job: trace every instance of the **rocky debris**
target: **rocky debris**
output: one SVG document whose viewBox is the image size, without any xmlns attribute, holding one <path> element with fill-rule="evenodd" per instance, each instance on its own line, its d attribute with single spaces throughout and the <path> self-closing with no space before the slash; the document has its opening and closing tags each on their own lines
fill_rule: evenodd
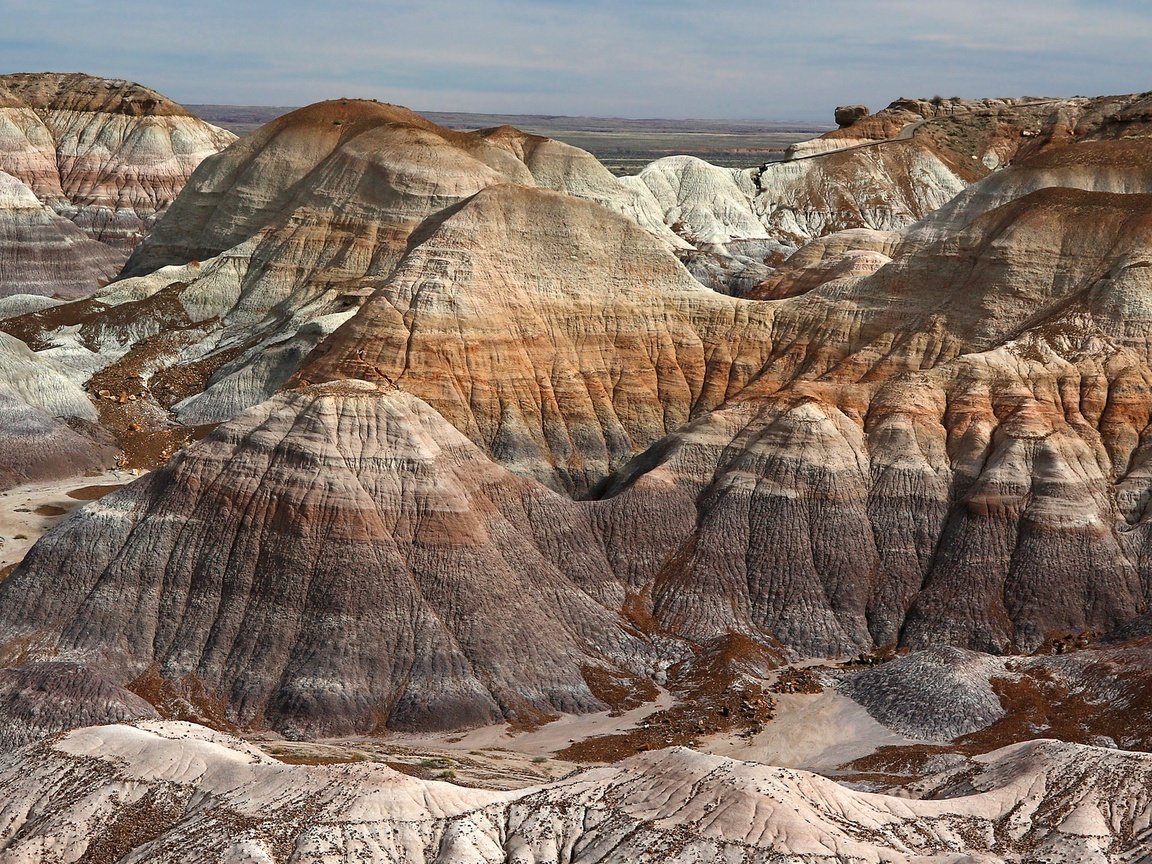
<svg viewBox="0 0 1152 864">
<path fill-rule="evenodd" d="M 41 662 L 0 669 L 0 752 L 11 751 L 37 740 L 80 726 L 93 726 L 159 717 L 153 707 L 129 691 L 111 683 L 90 667 L 68 662 Z"/>
<path fill-rule="evenodd" d="M 44 861 L 45 850 L 69 860 L 117 860 L 125 856 L 159 863 L 244 857 L 267 862 L 289 854 L 302 863 L 419 860 L 432 862 L 554 860 L 558 849 L 582 850 L 572 859 L 614 862 L 712 862 L 794 856 L 819 864 L 843 861 L 946 861 L 963 856 L 989 862 L 1034 860 L 1120 862 L 1140 853 L 1150 805 L 1147 790 L 1152 777 L 1148 756 L 1042 741 L 1003 749 L 925 779 L 901 796 L 864 793 L 804 771 L 774 768 L 673 748 L 542 785 L 501 793 L 409 777 L 377 764 L 287 765 L 232 737 L 187 724 L 148 722 L 86 729 L 10 754 L 0 764 L 0 852 L 15 864 Z"/>
<path fill-rule="evenodd" d="M 896 138 L 912 124 L 935 124 L 940 128 L 952 130 L 961 129 L 980 135 L 992 134 L 1017 139 L 1014 143 L 1018 146 L 1022 130 L 1035 131 L 1049 119 L 1071 108 L 1079 108 L 1089 101 L 1081 98 L 1061 99 L 1038 97 L 971 99 L 937 96 L 929 99 L 900 98 L 874 114 L 867 113 L 855 119 L 849 128 L 842 127 L 825 134 L 822 138 L 853 143 L 863 140 L 886 140 Z M 1129 100 L 1134 97 L 1105 97 Z"/>
<path fill-rule="evenodd" d="M 810 143 L 844 147 L 911 136 L 947 161 L 970 163 L 979 172 L 990 172 L 1041 152 L 1079 141 L 1146 137 L 1152 130 L 1152 115 L 1147 108 L 1152 102 L 1148 93 L 1097 97 L 1047 98 L 1032 97 L 970 100 L 961 98 L 899 99 L 877 113 L 858 119 L 849 126 L 835 130 Z"/>
<path fill-rule="evenodd" d="M 731 634 L 696 648 L 693 655 L 669 668 L 665 681 L 676 700 L 673 705 L 649 714 L 635 727 L 620 733 L 588 737 L 554 754 L 559 758 L 581 763 L 618 761 L 636 753 L 676 746 L 695 746 L 706 736 L 727 733 L 750 737 L 761 732 L 774 715 L 775 702 L 763 687 L 763 680 L 784 661 L 785 652 L 777 646 L 767 646 L 743 636 Z"/>
<path fill-rule="evenodd" d="M 774 267 L 783 261 L 791 250 L 771 240 L 734 240 L 726 244 L 724 252 L 700 251 L 688 251 L 677 254 L 688 271 L 698 282 L 716 292 L 737 297 L 748 297 L 763 283 L 774 275 Z"/>
<path fill-rule="evenodd" d="M 816 671 L 811 669 L 793 667 L 782 671 L 776 678 L 769 688 L 770 692 L 785 694 L 806 694 L 813 695 L 823 692 L 824 688 Z"/>
<path fill-rule="evenodd" d="M 860 104 L 836 107 L 834 115 L 835 122 L 841 129 L 850 126 L 870 114 L 868 107 Z"/>
</svg>

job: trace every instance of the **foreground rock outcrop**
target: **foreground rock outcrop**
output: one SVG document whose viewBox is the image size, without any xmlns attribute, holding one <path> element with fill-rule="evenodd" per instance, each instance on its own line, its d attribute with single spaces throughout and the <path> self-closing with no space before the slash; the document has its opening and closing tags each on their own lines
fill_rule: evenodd
<svg viewBox="0 0 1152 864">
<path fill-rule="evenodd" d="M 673 749 L 648 754 L 540 787 L 495 793 L 408 777 L 376 763 L 320 766 L 285 765 L 234 738 L 186 723 L 145 723 L 84 729 L 0 759 L 0 855 L 13 864 L 87 858 L 158 862 L 275 861 L 290 853 L 295 862 L 483 861 L 672 862 L 765 861 L 799 857 L 812 862 L 1004 862 L 1020 860 L 1123 862 L 1136 859 L 1147 843 L 1152 767 L 1146 755 L 1044 741 L 1005 748 L 925 779 L 899 796 L 859 792 L 820 776 Z"/>
</svg>

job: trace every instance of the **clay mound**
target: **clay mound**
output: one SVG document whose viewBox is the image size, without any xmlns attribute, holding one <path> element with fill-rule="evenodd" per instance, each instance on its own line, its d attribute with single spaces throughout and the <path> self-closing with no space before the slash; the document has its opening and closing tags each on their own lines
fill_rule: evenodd
<svg viewBox="0 0 1152 864">
<path fill-rule="evenodd" d="M 1145 149 L 1135 140 L 1152 134 L 1147 112 L 1148 94 L 1085 99 L 900 99 L 884 109 L 816 139 L 792 146 L 785 162 L 768 164 L 754 178 L 761 189 L 754 206 L 772 235 L 798 242 L 848 228 L 900 229 L 925 216 L 939 225 L 960 226 L 959 209 L 966 210 L 966 220 L 1044 185 L 1064 185 L 1108 191 L 1145 191 L 1121 186 L 1114 178 L 1126 171 L 1124 153 L 1103 151 L 1095 164 L 1100 176 L 1081 170 L 1086 179 L 1066 183 L 1053 177 L 1038 179 L 1048 166 L 1041 165 L 1021 175 L 996 172 L 1051 152 L 1057 160 L 1080 161 L 1074 153 L 1084 142 L 1107 141 L 1136 153 Z M 985 179 L 964 193 L 964 186 Z M 1023 175 L 1029 188 L 1019 189 Z M 939 211 L 958 192 L 956 201 Z"/>
<path fill-rule="evenodd" d="M 889 728 L 915 739 L 947 741 L 987 727 L 1004 716 L 1005 711 L 990 681 L 995 677 L 1005 675 L 1005 661 L 1001 658 L 953 648 L 941 648 L 922 651 L 846 677 L 840 683 L 838 689 L 866 708 L 871 716 Z"/>
<path fill-rule="evenodd" d="M 254 165 L 288 133 L 335 149 L 288 191 L 254 184 L 301 207 L 264 225 L 260 202 L 197 188 L 186 197 L 218 213 L 248 213 L 260 230 L 217 257 L 121 281 L 97 300 L 32 313 L 59 354 L 142 343 L 157 366 L 225 343 L 233 353 L 189 383 L 157 372 L 130 351 L 121 358 L 142 394 L 163 381 L 178 416 L 216 420 L 280 387 L 302 362 L 293 387 L 132 489 L 99 503 L 46 537 L 1 592 L 5 640 L 42 627 L 63 647 L 106 657 L 127 676 L 156 662 L 170 678 L 194 676 L 244 719 L 291 729 L 462 724 L 600 707 L 578 668 L 592 662 L 642 676 L 685 650 L 734 633 L 822 657 L 899 644 L 1029 653 L 1059 634 L 1115 630 L 1148 610 L 1149 468 L 1152 195 L 1043 187 L 893 252 L 893 260 L 871 273 L 841 273 L 783 301 L 755 302 L 722 297 L 693 282 L 666 243 L 601 204 L 507 179 L 437 132 L 369 103 L 323 107 L 287 124 L 253 154 Z M 464 139 L 483 158 L 528 176 L 536 141 L 505 131 Z M 439 448 L 463 455 L 461 464 L 390 456 L 418 448 L 398 416 L 417 415 Z M 805 251 L 815 265 L 891 235 L 856 232 Z M 238 148 L 204 168 L 246 170 Z M 342 143 L 332 117 L 370 126 Z M 511 624 L 488 609 L 488 596 L 521 615 Z M 598 501 L 574 502 L 527 478 Z M 462 585 L 479 609 L 445 597 Z M 372 610 L 410 609 L 403 625 Z M 241 224 L 205 216 L 205 232 Z"/>
<path fill-rule="evenodd" d="M 722 248 L 735 239 L 766 239 L 770 236 L 750 205 L 758 190 L 749 172 L 715 166 L 695 157 L 685 156 L 672 156 L 660 159 L 646 166 L 630 183 L 645 186 L 660 204 L 665 223 L 674 226 L 677 233 L 686 238 L 698 248 Z"/>
<path fill-rule="evenodd" d="M 70 380 L 65 369 L 49 359 L 36 354 L 23 343 L 5 333 L 0 334 L 0 488 L 5 489 L 34 480 L 67 477 L 107 467 L 113 455 L 104 433 L 95 426 L 97 415 L 83 390 Z"/>
<path fill-rule="evenodd" d="M 691 157 L 666 157 L 650 164 L 636 177 L 624 181 L 655 199 L 668 226 L 700 251 L 716 258 L 708 269 L 690 267 L 705 283 L 727 293 L 743 295 L 792 252 L 809 241 L 841 230 L 864 229 L 885 232 L 900 230 L 933 212 L 987 171 L 913 140 L 892 140 L 853 149 L 827 148 L 813 154 L 742 170 L 721 168 Z"/>
<path fill-rule="evenodd" d="M 871 275 L 892 260 L 885 253 L 864 249 L 852 249 L 813 266 L 795 268 L 788 266 L 759 283 L 746 295 L 749 299 L 764 300 L 784 299 L 803 294 L 832 282 L 843 279 L 857 279 Z"/>
<path fill-rule="evenodd" d="M 126 857 L 160 863 L 235 858 L 271 862 L 279 849 L 291 849 L 300 862 L 427 862 L 555 860 L 558 849 L 577 849 L 605 864 L 719 862 L 799 857 L 808 862 L 970 860 L 1001 862 L 1020 859 L 1124 861 L 1144 849 L 1152 768 L 1148 756 L 1044 741 L 998 750 L 951 771 L 938 772 L 899 796 L 861 792 L 816 775 L 670 748 L 542 786 L 511 792 L 490 792 L 408 777 L 376 764 L 317 766 L 285 765 L 232 737 L 187 724 L 147 722 L 87 729 L 9 755 L 0 764 L 0 787 L 10 815 L 0 830 L 0 849 L 13 864 L 40 862 L 47 847 L 70 859 Z"/>
<path fill-rule="evenodd" d="M 653 586 L 654 615 L 668 630 L 700 641 L 730 631 L 767 632 L 804 654 L 838 654 L 896 643 L 918 648 L 947 644 L 988 651 L 1034 650 L 1056 633 L 1115 629 L 1143 612 L 1149 594 L 1139 574 L 1146 565 L 1148 467 L 1141 440 L 1150 420 L 1142 399 L 1149 385 L 1148 269 L 1140 264 L 1152 238 L 1152 202 L 1146 197 L 1047 189 L 1007 205 L 936 245 L 888 264 L 870 276 L 833 281 L 775 306 L 772 349 L 760 374 L 728 405 L 676 431 L 607 481 L 603 494 L 626 492 L 639 477 L 683 490 L 698 511 L 696 527 Z"/>
<path fill-rule="evenodd" d="M 0 752 L 9 751 L 57 733 L 79 727 L 158 718 L 157 713 L 148 703 L 129 691 L 113 685 L 92 669 L 74 663 L 47 662 L 0 669 Z"/>
<path fill-rule="evenodd" d="M 1063 188 L 1123 195 L 1152 193 L 1152 160 L 1146 140 L 1099 141 L 1084 140 L 1067 146 L 1054 147 L 1022 160 L 972 185 L 931 215 L 907 231 L 903 243 L 909 247 L 933 241 L 973 222 L 982 215 L 1035 192 L 1051 188 Z"/>
<path fill-rule="evenodd" d="M 859 228 L 835 232 L 813 240 L 803 246 L 779 265 L 773 273 L 749 290 L 746 295 L 749 299 L 770 300 L 797 296 L 832 280 L 846 276 L 863 276 L 873 272 L 889 260 L 900 240 L 901 233 Z"/>
<path fill-rule="evenodd" d="M 799 245 L 820 236 L 847 229 L 866 228 L 882 231 L 899 230 L 924 217 L 953 198 L 970 183 L 985 175 L 967 163 L 913 140 L 897 140 L 868 147 L 830 152 L 817 156 L 764 164 L 756 179 L 758 191 L 753 203 L 771 234 Z"/>
<path fill-rule="evenodd" d="M 840 279 L 796 298 L 788 308 L 804 315 L 798 327 L 831 326 L 837 316 L 855 315 L 858 322 L 846 335 L 814 332 L 832 352 L 819 355 L 819 365 L 806 355 L 802 377 L 831 376 L 840 379 L 881 381 L 898 371 L 936 366 L 967 352 L 989 350 L 1051 319 L 1060 319 L 1076 311 L 1086 311 L 1100 331 L 1127 347 L 1147 352 L 1148 319 L 1137 289 L 1146 275 L 1141 262 L 1152 241 L 1152 197 L 1144 194 L 1120 194 L 1047 187 L 1023 196 L 938 235 L 923 235 L 895 250 L 893 261 L 863 278 Z M 769 373 L 774 377 L 790 370 L 776 366 Z"/>
<path fill-rule="evenodd" d="M 4 632 L 10 641 L 24 632 L 51 639 L 57 651 L 84 653 L 126 682 L 155 664 L 169 680 L 192 679 L 230 703 L 240 721 L 314 732 L 368 732 L 390 728 L 450 728 L 509 720 L 530 724 L 558 711 L 603 710 L 581 675 L 582 666 L 645 668 L 651 649 L 618 614 L 625 592 L 597 545 L 589 514 L 541 487 L 497 467 L 431 409 L 412 396 L 349 381 L 287 393 L 249 412 L 143 480 L 83 508 L 40 543 L 0 588 Z M 32 591 L 50 572 L 56 587 L 52 592 Z M 89 550 L 81 567 L 72 551 L 79 543 Z"/>
<path fill-rule="evenodd" d="M 336 226 L 346 237 L 341 259 L 350 256 L 349 243 L 357 239 L 363 244 L 362 259 L 344 260 L 345 266 L 361 268 L 355 275 L 384 274 L 404 249 L 408 234 L 423 218 L 492 184 L 507 182 L 541 186 L 593 198 L 632 215 L 642 214 L 645 205 L 590 155 L 570 146 L 511 130 L 463 133 L 445 129 L 402 107 L 366 100 L 333 100 L 308 106 L 276 119 L 204 166 L 169 218 L 162 221 L 125 267 L 125 275 L 141 275 L 166 265 L 211 258 L 269 228 L 274 231 L 260 249 L 309 255 L 311 260 L 282 262 L 312 267 L 333 255 L 301 246 L 309 238 L 298 223 L 324 224 L 334 220 L 333 206 L 341 205 L 344 217 Z M 648 226 L 673 244 L 677 243 L 655 215 L 647 218 Z M 363 219 L 383 228 L 368 237 L 358 222 Z M 301 248 L 285 249 L 292 242 Z"/>
<path fill-rule="evenodd" d="M 864 707 L 877 721 L 912 738 L 942 743 L 940 748 L 890 747 L 857 761 L 854 767 L 864 771 L 899 769 L 895 773 L 915 772 L 927 752 L 973 754 L 1042 737 L 1128 750 L 1147 751 L 1152 744 L 1149 721 L 1152 711 L 1148 640 L 1098 641 L 1093 633 L 1066 633 L 1048 642 L 1037 656 L 1004 658 L 948 648 L 929 649 L 862 671 L 842 671 L 834 676 L 837 688 Z"/>
</svg>

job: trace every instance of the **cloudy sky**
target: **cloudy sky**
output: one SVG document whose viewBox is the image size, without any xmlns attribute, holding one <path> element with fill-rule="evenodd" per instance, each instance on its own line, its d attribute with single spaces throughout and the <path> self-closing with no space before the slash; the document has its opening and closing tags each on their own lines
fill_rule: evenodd
<svg viewBox="0 0 1152 864">
<path fill-rule="evenodd" d="M 862 101 L 875 109 L 899 96 L 1087 95 L 1152 89 L 1148 52 L 1152 39 L 1152 4 L 1145 0 L 609 0 L 266 0 L 67 0 L 0 0 L 0 65 L 7 71 L 80 71 L 141 81 L 182 102 L 291 105 L 340 96 L 368 96 L 420 109 L 611 116 L 827 120 L 834 105 Z"/>
</svg>

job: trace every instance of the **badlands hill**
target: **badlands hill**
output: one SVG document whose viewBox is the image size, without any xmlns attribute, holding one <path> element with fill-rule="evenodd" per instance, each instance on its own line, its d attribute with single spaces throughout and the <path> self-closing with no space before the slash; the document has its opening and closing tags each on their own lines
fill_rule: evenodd
<svg viewBox="0 0 1152 864">
<path fill-rule="evenodd" d="M 140 85 L 77 74 L 44 73 L 0 75 L 0 298 L 19 293 L 71 298 L 89 294 L 116 275 L 127 256 L 174 199 L 200 161 L 230 144 L 236 136 L 201 121 L 163 96 Z"/>
<path fill-rule="evenodd" d="M 154 467 L 187 441 L 223 424 L 146 478 L 80 512 L 49 533 L 0 586 L 0 633 L 23 661 L 65 656 L 94 664 L 117 687 L 151 675 L 214 694 L 232 721 L 304 734 L 541 721 L 558 712 L 602 711 L 621 702 L 603 680 L 641 692 L 670 667 L 732 637 L 810 658 L 947 645 L 996 654 L 1034 651 L 1070 635 L 1120 632 L 1148 610 L 1147 447 L 1152 352 L 1146 260 L 1152 253 L 1152 168 L 1143 139 L 1096 134 L 1108 124 L 1079 123 L 1083 137 L 1049 144 L 966 188 L 921 221 L 826 233 L 789 258 L 750 300 L 723 295 L 696 281 L 681 259 L 698 254 L 646 181 L 624 182 L 578 149 L 504 128 L 453 133 L 395 105 L 341 99 L 298 110 L 204 162 L 113 284 L 90 298 L 8 318 L 12 347 L 53 365 L 59 397 L 119 438 L 125 463 Z M 819 170 L 922 147 L 915 136 L 799 160 Z M 714 212 L 717 202 L 681 187 L 695 213 Z M 866 209 L 870 185 L 841 190 Z"/>
</svg>

